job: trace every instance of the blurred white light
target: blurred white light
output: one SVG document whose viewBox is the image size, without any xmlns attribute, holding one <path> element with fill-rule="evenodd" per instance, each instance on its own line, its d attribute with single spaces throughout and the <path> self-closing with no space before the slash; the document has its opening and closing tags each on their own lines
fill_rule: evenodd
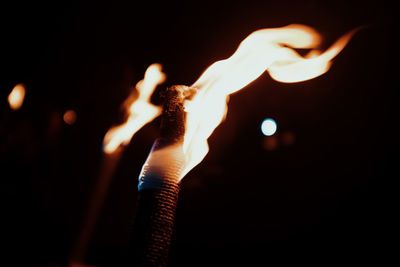
<svg viewBox="0 0 400 267">
<path fill-rule="evenodd" d="M 261 125 L 261 129 L 262 133 L 266 136 L 271 136 L 275 133 L 277 129 L 277 125 L 274 119 L 268 118 L 263 121 Z"/>
</svg>

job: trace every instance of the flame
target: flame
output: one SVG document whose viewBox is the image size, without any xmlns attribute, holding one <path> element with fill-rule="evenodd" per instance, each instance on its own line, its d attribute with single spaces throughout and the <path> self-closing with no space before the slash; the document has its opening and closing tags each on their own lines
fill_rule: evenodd
<svg viewBox="0 0 400 267">
<path fill-rule="evenodd" d="M 185 100 L 186 119 L 184 140 L 182 145 L 182 149 L 185 156 L 185 167 L 181 179 L 195 166 L 201 162 L 209 150 L 207 140 L 214 130 L 225 118 L 227 111 L 227 102 L 230 94 L 234 93 L 246 86 L 267 71 L 274 80 L 281 82 L 290 83 L 308 80 L 324 74 L 330 67 L 331 61 L 346 45 L 357 29 L 346 34 L 336 41 L 332 46 L 322 53 L 317 50 L 322 38 L 313 28 L 303 25 L 294 24 L 279 28 L 263 29 L 255 31 L 242 41 L 235 53 L 227 59 L 216 62 L 210 66 L 190 88 L 196 89 L 196 93 L 191 99 Z M 294 48 L 311 49 L 310 53 L 304 57 L 299 55 Z"/>
<path fill-rule="evenodd" d="M 110 129 L 106 134 L 103 141 L 104 147 L 104 151 L 109 154 L 114 152 L 121 144 L 125 145 L 129 143 L 134 134 L 146 124 L 161 114 L 161 108 L 150 103 L 150 98 L 156 87 L 160 84 L 164 82 L 166 77 L 164 73 L 161 70 L 162 66 L 156 63 L 149 66 L 146 71 L 143 79 L 136 84 L 136 88 L 138 93 L 137 99 L 132 102 L 129 100 L 133 97 L 131 95 L 124 104 L 129 116 L 126 122 Z"/>
<path fill-rule="evenodd" d="M 11 109 L 16 110 L 17 110 L 22 106 L 24 99 L 26 91 L 25 86 L 22 84 L 17 84 L 13 89 L 9 95 L 8 98 L 9 105 Z"/>
</svg>

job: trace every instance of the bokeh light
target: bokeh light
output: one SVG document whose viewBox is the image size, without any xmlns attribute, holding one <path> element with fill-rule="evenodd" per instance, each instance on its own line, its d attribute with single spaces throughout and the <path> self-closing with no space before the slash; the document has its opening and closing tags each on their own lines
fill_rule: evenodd
<svg viewBox="0 0 400 267">
<path fill-rule="evenodd" d="M 24 85 L 22 84 L 17 84 L 13 89 L 9 95 L 8 97 L 8 101 L 11 109 L 16 110 L 17 110 L 22 106 L 24 99 L 26 90 Z"/>
<path fill-rule="evenodd" d="M 70 125 L 74 124 L 76 120 L 76 112 L 73 110 L 68 110 L 64 113 L 63 118 L 64 122 Z"/>
<path fill-rule="evenodd" d="M 277 129 L 277 125 L 275 121 L 271 118 L 268 118 L 264 120 L 261 125 L 261 129 L 262 133 L 266 136 L 270 136 L 274 135 Z"/>
</svg>

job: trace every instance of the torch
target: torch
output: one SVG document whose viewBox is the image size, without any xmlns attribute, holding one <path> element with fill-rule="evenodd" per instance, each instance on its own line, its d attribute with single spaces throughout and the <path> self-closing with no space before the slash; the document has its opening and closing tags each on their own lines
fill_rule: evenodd
<svg viewBox="0 0 400 267">
<path fill-rule="evenodd" d="M 141 129 L 145 125 L 161 114 L 161 107 L 153 105 L 150 101 L 151 96 L 158 85 L 162 84 L 165 80 L 165 75 L 161 70 L 162 66 L 156 63 L 150 65 L 146 71 L 143 79 L 136 84 L 135 89 L 129 96 L 122 106 L 128 115 L 127 120 L 120 125 L 115 126 L 109 129 L 105 135 L 103 143 L 103 151 L 101 161 L 101 168 L 89 201 L 83 220 L 81 228 L 71 254 L 71 265 L 76 265 L 82 263 L 101 209 L 104 200 L 110 183 L 114 173 L 125 147 L 131 140 L 135 133 Z"/>
<path fill-rule="evenodd" d="M 163 114 L 161 124 L 161 136 L 154 143 L 150 153 L 142 169 L 139 179 L 138 189 L 139 193 L 138 198 L 138 208 L 134 228 L 133 245 L 135 253 L 135 263 L 139 266 L 166 266 L 169 248 L 173 231 L 175 212 L 178 198 L 179 188 L 179 183 L 185 162 L 182 146 L 185 127 L 184 128 L 185 116 L 183 104 L 187 87 L 183 86 L 174 86 L 166 90 L 165 101 L 163 108 Z"/>
<path fill-rule="evenodd" d="M 234 54 L 227 59 L 215 62 L 190 87 L 184 86 L 174 86 L 167 90 L 163 113 L 161 137 L 156 140 L 139 176 L 139 198 L 133 236 L 135 252 L 135 263 L 139 266 L 166 266 L 173 228 L 180 181 L 190 170 L 201 162 L 208 152 L 208 139 L 214 130 L 224 119 L 227 113 L 227 103 L 230 95 L 240 90 L 256 79 L 267 70 L 275 81 L 290 83 L 304 81 L 321 75 L 328 71 L 332 60 L 346 45 L 356 30 L 351 31 L 340 38 L 329 48 L 323 54 L 317 50 L 322 38 L 313 28 L 303 25 L 293 24 L 281 28 L 263 29 L 254 32 L 244 39 Z M 311 50 L 306 56 L 302 56 L 294 50 L 298 48 Z"/>
</svg>

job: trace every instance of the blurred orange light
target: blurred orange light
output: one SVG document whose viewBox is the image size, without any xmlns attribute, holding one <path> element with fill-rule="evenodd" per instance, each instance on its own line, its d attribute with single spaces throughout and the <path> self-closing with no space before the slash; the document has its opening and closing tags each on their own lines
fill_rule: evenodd
<svg viewBox="0 0 400 267">
<path fill-rule="evenodd" d="M 16 110 L 20 109 L 23 103 L 26 91 L 26 89 L 24 85 L 22 84 L 17 84 L 13 89 L 9 95 L 8 98 L 9 105 L 11 109 Z"/>
<path fill-rule="evenodd" d="M 76 120 L 77 116 L 75 111 L 73 110 L 68 110 L 64 113 L 63 118 L 64 122 L 70 125 L 74 124 Z"/>
<path fill-rule="evenodd" d="M 263 140 L 263 145 L 264 149 L 269 150 L 267 151 L 272 151 L 277 149 L 279 145 L 279 144 L 278 140 L 276 136 L 266 136 Z"/>
<path fill-rule="evenodd" d="M 287 131 L 283 133 L 282 133 L 281 137 L 281 141 L 283 145 L 289 146 L 294 144 L 295 140 L 295 134 L 293 132 Z"/>
</svg>

